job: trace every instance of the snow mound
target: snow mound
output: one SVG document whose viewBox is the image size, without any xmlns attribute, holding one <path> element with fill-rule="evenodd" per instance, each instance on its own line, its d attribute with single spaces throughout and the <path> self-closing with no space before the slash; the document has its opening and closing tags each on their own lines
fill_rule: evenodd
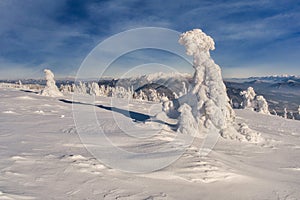
<svg viewBox="0 0 300 200">
<path fill-rule="evenodd" d="M 87 158 L 81 155 L 67 155 L 69 156 L 64 156 L 62 159 L 63 161 L 70 162 L 72 166 L 76 167 L 79 171 L 83 173 L 98 174 L 102 174 L 104 169 L 105 171 L 107 168 L 107 167 L 100 163 L 99 162 L 99 161 L 94 158 Z"/>
<path fill-rule="evenodd" d="M 10 110 L 8 111 L 4 111 L 1 113 L 8 114 L 16 114 L 16 112 Z"/>
</svg>

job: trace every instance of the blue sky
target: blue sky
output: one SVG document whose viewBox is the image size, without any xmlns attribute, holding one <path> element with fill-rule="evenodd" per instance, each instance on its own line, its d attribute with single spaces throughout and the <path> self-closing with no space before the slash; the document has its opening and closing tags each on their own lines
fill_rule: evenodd
<svg viewBox="0 0 300 200">
<path fill-rule="evenodd" d="M 181 32 L 196 28 L 200 28 L 215 39 L 216 49 L 212 54 L 214 59 L 221 67 L 225 77 L 245 77 L 259 75 L 282 74 L 300 74 L 300 2 L 296 0 L 251 0 L 200 0 L 194 1 L 158 0 L 117 0 L 103 1 L 69 0 L 0 0 L 0 78 L 22 78 L 43 76 L 42 70 L 46 67 L 50 68 L 59 76 L 74 76 L 82 61 L 97 44 L 114 34 L 133 28 L 151 26 L 169 28 Z M 121 63 L 112 70 L 111 75 L 123 67 Z M 147 56 L 138 53 L 139 59 L 146 58 L 144 62 L 148 63 Z M 152 61 L 154 56 L 161 57 L 156 53 L 150 56 Z M 187 65 L 186 71 L 191 71 Z"/>
</svg>

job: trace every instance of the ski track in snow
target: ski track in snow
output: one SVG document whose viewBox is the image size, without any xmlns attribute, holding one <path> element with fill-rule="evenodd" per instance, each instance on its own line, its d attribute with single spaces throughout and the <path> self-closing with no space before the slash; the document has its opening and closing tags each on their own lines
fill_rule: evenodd
<svg viewBox="0 0 300 200">
<path fill-rule="evenodd" d="M 44 97 L 36 94 L 10 89 L 0 89 L 0 118 L 1 122 L 0 131 L 0 199 L 125 199 L 284 199 L 289 200 L 300 199 L 299 189 L 300 183 L 300 125 L 299 121 L 286 120 L 275 116 L 268 116 L 245 110 L 236 110 L 238 122 L 247 122 L 251 128 L 260 132 L 265 141 L 258 144 L 244 143 L 220 139 L 210 154 L 205 157 L 199 155 L 199 147 L 201 143 L 201 139 L 195 141 L 178 160 L 165 168 L 151 173 L 143 174 L 134 174 L 118 171 L 107 166 L 92 156 L 87 150 L 91 144 L 82 145 L 73 121 L 71 104 L 62 103 L 56 98 Z M 143 152 L 153 151 L 171 140 L 172 131 L 156 125 L 156 127 L 163 128 L 164 134 L 147 139 L 136 145 L 132 142 L 126 143 L 118 140 L 118 133 L 120 129 L 113 121 L 111 111 L 96 108 L 97 115 L 104 116 L 99 124 L 109 132 L 122 148 L 129 150 L 137 149 Z M 150 108 L 152 104 L 137 105 L 142 103 L 136 102 L 131 103 L 136 111 L 147 114 L 146 108 Z M 154 122 L 147 123 L 137 123 L 139 129 L 149 129 Z M 108 105 L 109 98 L 100 98 L 96 101 Z M 70 96 L 61 98 L 70 99 Z"/>
</svg>

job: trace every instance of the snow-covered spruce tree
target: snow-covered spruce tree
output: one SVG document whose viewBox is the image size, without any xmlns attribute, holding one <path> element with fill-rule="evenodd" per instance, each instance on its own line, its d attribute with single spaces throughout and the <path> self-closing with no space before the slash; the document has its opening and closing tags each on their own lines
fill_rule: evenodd
<svg viewBox="0 0 300 200">
<path fill-rule="evenodd" d="M 270 113 L 268 108 L 268 104 L 266 100 L 262 95 L 259 95 L 255 97 L 255 99 L 254 110 L 258 112 L 263 114 L 267 114 L 269 115 Z"/>
<path fill-rule="evenodd" d="M 243 97 L 242 108 L 247 108 L 253 110 L 254 99 L 255 99 L 256 94 L 253 88 L 249 86 L 247 90 L 241 92 L 240 95 Z"/>
<path fill-rule="evenodd" d="M 50 71 L 52 70 L 46 69 L 44 71 L 46 80 L 46 84 L 45 88 L 41 91 L 41 95 L 46 96 L 56 97 L 58 96 L 62 96 L 64 95 L 60 92 L 55 83 L 54 76 L 54 74 Z"/>
<path fill-rule="evenodd" d="M 222 137 L 227 138 L 241 140 L 246 140 L 255 142 L 259 139 L 257 133 L 248 128 L 243 128 L 243 133 L 237 132 L 242 128 L 235 123 L 235 114 L 229 103 L 229 99 L 226 92 L 226 88 L 222 78 L 220 67 L 216 64 L 210 56 L 209 50 L 215 50 L 213 39 L 199 29 L 195 29 L 184 33 L 180 35 L 179 43 L 185 46 L 187 54 L 193 56 L 193 66 L 195 70 L 191 90 L 185 95 L 178 99 L 181 105 L 178 111 L 181 112 L 179 116 L 179 127 L 185 127 L 190 125 L 183 125 L 190 118 L 188 110 L 184 104 L 185 103 L 191 108 L 191 112 L 194 120 L 197 124 L 194 131 L 191 131 L 191 134 L 196 133 L 200 134 L 204 132 L 209 132 L 209 130 L 218 130 Z M 188 116 L 183 116 L 186 112 Z"/>
<path fill-rule="evenodd" d="M 298 111 L 298 115 L 300 115 L 300 106 L 299 104 Z"/>
</svg>

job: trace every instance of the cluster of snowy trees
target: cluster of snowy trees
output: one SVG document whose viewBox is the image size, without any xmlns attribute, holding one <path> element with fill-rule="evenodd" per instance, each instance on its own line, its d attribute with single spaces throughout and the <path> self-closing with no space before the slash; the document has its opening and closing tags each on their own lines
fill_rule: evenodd
<svg viewBox="0 0 300 200">
<path fill-rule="evenodd" d="M 20 80 L 19 83 L 7 83 L 1 82 L 0 85 L 1 88 L 14 88 L 25 89 L 29 89 L 29 88 L 27 85 L 23 85 Z"/>
<path fill-rule="evenodd" d="M 295 120 L 296 119 L 300 120 L 300 104 L 298 107 L 297 113 L 292 112 L 294 111 L 289 111 L 289 113 L 287 109 L 285 106 L 283 113 L 283 118 L 288 119 L 288 118 L 291 119 Z"/>
<path fill-rule="evenodd" d="M 132 87 L 126 89 L 126 88 L 119 86 L 111 87 L 113 86 L 105 85 L 100 85 L 96 82 L 86 83 L 80 81 L 78 84 L 74 84 L 70 85 L 69 84 L 63 85 L 60 86 L 60 90 L 64 93 L 72 93 L 85 95 L 104 96 L 108 97 L 125 98 L 130 98 L 139 100 L 144 101 L 160 102 L 164 101 L 169 98 L 164 95 L 166 94 L 161 94 L 154 89 L 149 89 L 147 93 L 142 90 L 134 91 Z"/>
<path fill-rule="evenodd" d="M 85 82 L 79 81 L 78 83 L 68 84 L 64 84 L 66 85 L 61 84 L 59 90 L 56 85 L 54 78 L 54 74 L 48 69 L 44 69 L 45 74 L 46 84 L 45 88 L 41 90 L 40 94 L 44 96 L 51 96 L 53 97 L 58 96 L 62 96 L 63 94 L 72 93 L 83 95 L 105 96 L 109 97 L 124 98 L 131 98 L 144 101 L 163 102 L 169 100 L 167 96 L 163 93 L 159 93 L 156 89 L 152 88 L 148 89 L 146 93 L 141 89 L 137 91 L 134 91 L 133 87 L 128 87 L 127 89 L 121 86 L 114 86 L 114 87 L 107 85 L 100 85 L 96 82 Z M 173 93 L 175 97 L 181 96 L 187 93 L 187 88 L 184 82 L 183 83 L 182 91 L 180 91 L 178 95 L 175 92 Z"/>
<path fill-rule="evenodd" d="M 261 95 L 257 95 L 252 87 L 248 87 L 248 89 L 244 91 L 243 91 L 239 94 L 243 97 L 242 108 L 246 109 L 250 109 L 260 113 L 266 114 L 270 114 L 268 104 L 265 98 Z"/>
<path fill-rule="evenodd" d="M 268 114 L 268 115 L 272 114 L 270 113 L 268 104 L 265 98 L 261 95 L 257 95 L 252 87 L 248 87 L 248 89 L 244 91 L 243 91 L 239 94 L 243 97 L 242 108 L 247 109 L 248 109 L 264 114 Z M 286 107 L 283 110 L 283 112 L 281 116 L 286 119 L 300 119 L 300 104 L 298 108 L 298 113 L 294 113 L 293 111 L 288 111 Z M 278 116 L 278 113 L 274 108 L 271 113 L 277 116 Z"/>
<path fill-rule="evenodd" d="M 1 82 L 0 84 L 0 88 L 12 88 L 16 89 L 31 90 L 41 90 L 42 88 L 42 86 L 37 84 L 23 84 L 21 80 L 19 80 L 19 81 L 15 83 L 11 83 Z"/>
</svg>

